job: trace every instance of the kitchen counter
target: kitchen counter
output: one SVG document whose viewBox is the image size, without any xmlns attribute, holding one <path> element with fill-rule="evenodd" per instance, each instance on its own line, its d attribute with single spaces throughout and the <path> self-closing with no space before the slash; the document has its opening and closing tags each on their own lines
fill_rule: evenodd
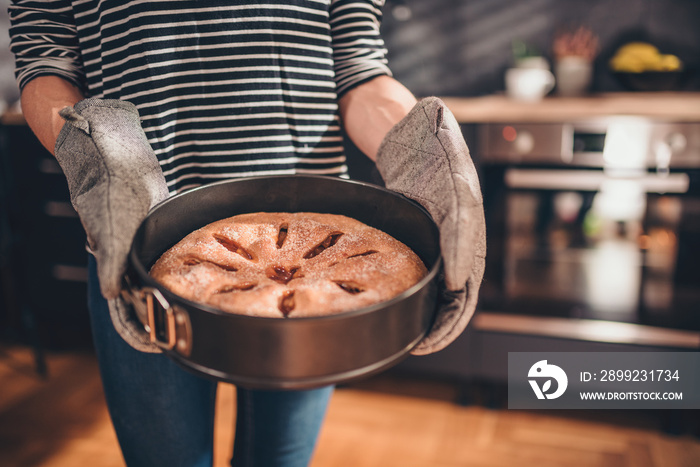
<svg viewBox="0 0 700 467">
<path fill-rule="evenodd" d="M 493 95 L 469 98 L 451 97 L 441 97 L 460 123 L 516 122 L 557 123 L 609 116 L 629 115 L 646 117 L 677 122 L 700 122 L 700 92 L 622 92 L 597 94 L 579 97 L 547 97 L 537 102 L 524 102 L 511 99 L 504 95 Z M 7 111 L 0 119 L 1 123 L 8 125 L 21 125 L 25 123 L 22 114 L 16 111 Z"/>
<path fill-rule="evenodd" d="M 537 102 L 522 102 L 511 99 L 504 95 L 493 95 L 471 98 L 444 97 L 442 98 L 460 123 L 516 122 L 521 123 L 533 122 L 538 123 L 573 121 L 610 116 L 629 115 L 647 117 L 662 121 L 667 120 L 677 122 L 700 122 L 700 92 L 656 92 L 650 93 L 627 92 L 617 93 L 594 94 L 581 97 L 547 97 Z"/>
<path fill-rule="evenodd" d="M 16 125 L 25 125 L 26 123 L 23 115 L 20 111 L 13 109 L 9 109 L 0 115 L 0 124 L 9 126 Z"/>
</svg>

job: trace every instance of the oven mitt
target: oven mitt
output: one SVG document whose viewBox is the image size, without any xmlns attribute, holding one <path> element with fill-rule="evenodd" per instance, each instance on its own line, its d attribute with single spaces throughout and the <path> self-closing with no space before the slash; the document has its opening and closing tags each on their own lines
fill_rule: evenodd
<svg viewBox="0 0 700 467">
<path fill-rule="evenodd" d="M 439 98 L 430 97 L 420 100 L 404 119 L 394 126 L 384 138 L 379 148 L 376 163 L 388 189 L 398 192 L 422 205 L 430 214 L 440 230 L 440 243 L 443 261 L 443 275 L 436 319 L 429 333 L 411 352 L 417 355 L 429 354 L 443 349 L 461 334 L 474 313 L 485 264 L 486 240 L 483 201 L 477 174 L 459 125 L 453 115 Z"/>
<path fill-rule="evenodd" d="M 138 350 L 155 352 L 158 348 L 151 344 L 143 326 L 120 296 L 128 255 L 135 232 L 151 207 L 168 196 L 168 191 L 162 170 L 141 126 L 138 112 L 135 106 L 129 102 L 114 100 L 86 99 L 71 107 L 64 108 L 59 113 L 66 121 L 58 137 L 55 148 L 55 155 L 68 181 L 71 203 L 78 213 L 87 235 L 88 243 L 96 258 L 102 295 L 109 301 L 111 318 L 116 329 L 125 341 Z"/>
</svg>

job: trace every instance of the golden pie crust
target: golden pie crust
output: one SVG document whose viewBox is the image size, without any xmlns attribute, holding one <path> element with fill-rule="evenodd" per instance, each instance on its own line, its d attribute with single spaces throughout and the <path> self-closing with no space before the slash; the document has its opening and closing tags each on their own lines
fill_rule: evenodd
<svg viewBox="0 0 700 467">
<path fill-rule="evenodd" d="M 419 282 L 427 273 L 425 265 L 411 249 L 391 236 L 354 219 L 342 215 L 315 213 L 260 213 L 238 215 L 215 222 L 193 232 L 163 254 L 151 269 L 150 274 L 168 289 L 181 297 L 233 313 L 264 317 L 302 317 L 328 315 L 356 309 L 389 300 Z"/>
</svg>

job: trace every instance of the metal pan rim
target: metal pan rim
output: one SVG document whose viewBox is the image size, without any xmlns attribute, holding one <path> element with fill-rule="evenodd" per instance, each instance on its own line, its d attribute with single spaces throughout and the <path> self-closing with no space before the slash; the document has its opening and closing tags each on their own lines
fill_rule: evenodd
<svg viewBox="0 0 700 467">
<path fill-rule="evenodd" d="M 331 320 L 344 319 L 375 312 L 381 309 L 404 300 L 422 289 L 435 278 L 442 266 L 442 258 L 440 254 L 432 265 L 425 264 L 428 272 L 420 281 L 404 291 L 388 300 L 363 307 L 338 313 L 327 315 L 284 318 L 276 317 L 252 316 L 224 311 L 206 304 L 189 300 L 171 291 L 151 277 L 143 263 L 135 255 L 131 259 L 134 266 L 144 282 L 151 287 L 158 288 L 161 292 L 190 307 L 199 309 L 216 315 L 227 316 L 233 315 L 243 320 L 249 319 L 257 321 L 264 320 L 285 322 Z M 253 176 L 215 182 L 187 190 L 170 197 L 155 206 L 149 211 L 149 216 L 162 206 L 172 202 L 177 202 L 178 198 L 185 196 L 196 196 L 196 191 L 207 190 L 216 185 L 223 185 L 246 180 L 279 179 L 292 177 L 292 175 L 274 175 L 270 176 Z M 399 196 L 422 212 L 428 219 L 432 219 L 425 209 L 417 203 L 399 193 L 392 191 L 380 186 L 364 182 L 319 175 L 293 175 L 294 178 L 329 179 L 362 186 L 384 192 L 392 196 Z"/>
</svg>

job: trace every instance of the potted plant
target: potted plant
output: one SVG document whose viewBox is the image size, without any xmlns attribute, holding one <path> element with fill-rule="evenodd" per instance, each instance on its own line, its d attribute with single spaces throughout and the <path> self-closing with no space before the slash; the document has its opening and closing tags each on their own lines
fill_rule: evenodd
<svg viewBox="0 0 700 467">
<path fill-rule="evenodd" d="M 553 42 L 554 70 L 557 82 L 557 93 L 562 96 L 578 96 L 586 93 L 591 85 L 593 70 L 593 62 L 599 50 L 598 38 L 590 29 L 584 26 L 580 26 L 574 30 L 561 31 L 556 34 Z"/>
</svg>

